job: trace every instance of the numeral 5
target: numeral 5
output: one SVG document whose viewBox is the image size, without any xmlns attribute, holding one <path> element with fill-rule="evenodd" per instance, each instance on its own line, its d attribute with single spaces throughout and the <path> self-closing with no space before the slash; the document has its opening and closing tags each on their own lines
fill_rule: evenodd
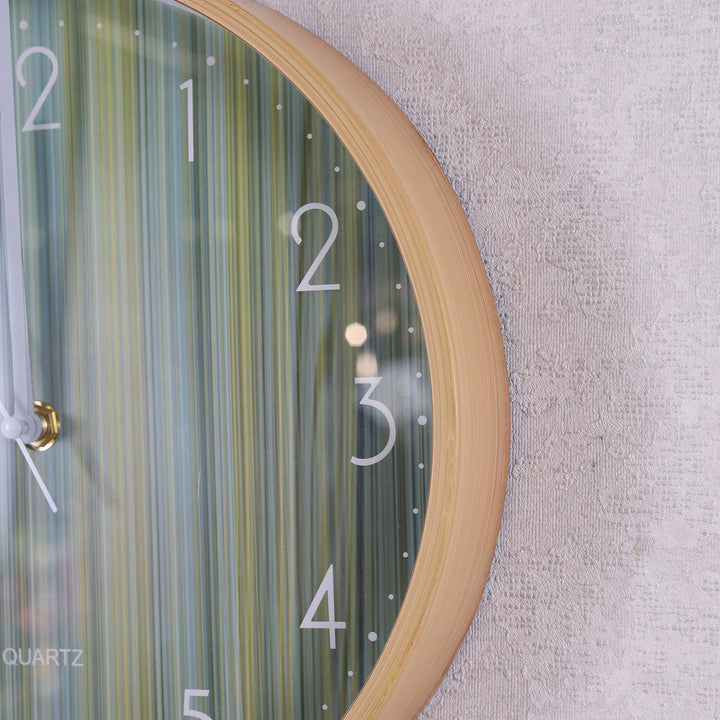
<svg viewBox="0 0 720 720">
<path fill-rule="evenodd" d="M 198 720 L 213 720 L 210 716 L 197 710 L 190 709 L 190 702 L 193 697 L 209 697 L 209 690 L 189 689 L 184 689 L 183 717 L 187 717 L 195 718 Z"/>
</svg>

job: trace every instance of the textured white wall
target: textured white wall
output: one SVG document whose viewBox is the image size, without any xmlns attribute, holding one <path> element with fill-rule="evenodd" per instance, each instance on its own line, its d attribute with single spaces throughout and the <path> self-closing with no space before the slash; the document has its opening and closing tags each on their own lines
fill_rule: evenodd
<svg viewBox="0 0 720 720">
<path fill-rule="evenodd" d="M 453 668 L 423 716 L 424 720 L 474 720 L 482 718 L 609 719 L 720 717 L 720 7 L 719 1 L 509 0 L 263 0 L 332 43 L 377 81 L 409 115 L 437 156 L 459 196 L 475 232 L 495 294 L 504 333 L 511 381 L 514 431 L 508 496 L 498 550 L 481 609 Z"/>
</svg>

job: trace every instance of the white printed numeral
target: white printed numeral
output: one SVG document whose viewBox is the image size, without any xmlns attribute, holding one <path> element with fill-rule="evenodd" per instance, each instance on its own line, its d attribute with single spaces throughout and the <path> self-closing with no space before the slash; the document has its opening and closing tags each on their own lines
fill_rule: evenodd
<svg viewBox="0 0 720 720">
<path fill-rule="evenodd" d="M 210 716 L 197 710 L 190 709 L 190 702 L 192 698 L 199 697 L 205 698 L 209 696 L 209 690 L 191 689 L 184 689 L 183 717 L 195 718 L 198 720 L 213 720 Z"/>
<path fill-rule="evenodd" d="M 180 85 L 180 90 L 187 90 L 187 148 L 188 162 L 194 162 L 194 111 L 193 88 L 193 79 L 190 78 Z"/>
<path fill-rule="evenodd" d="M 342 621 L 336 621 L 335 616 L 335 600 L 334 577 L 333 565 L 331 563 L 299 627 L 302 629 L 317 629 L 328 630 L 331 650 L 336 648 L 336 630 L 346 628 L 346 623 Z M 327 621 L 317 620 L 315 618 L 322 600 L 327 595 L 328 613 L 328 617 Z"/>
<path fill-rule="evenodd" d="M 23 66 L 26 60 L 30 55 L 37 54 L 41 54 L 49 58 L 51 62 L 51 74 L 22 128 L 23 132 L 42 130 L 57 129 L 61 127 L 60 123 L 48 123 L 36 124 L 35 120 L 58 78 L 59 64 L 57 57 L 50 49 L 40 46 L 33 46 L 25 50 L 18 58 L 16 68 L 16 76 L 19 83 L 22 87 L 26 87 L 26 80 L 23 73 Z"/>
<path fill-rule="evenodd" d="M 379 411 L 387 420 L 389 427 L 389 437 L 385 446 L 382 451 L 372 457 L 363 459 L 353 456 L 350 461 L 357 466 L 367 466 L 375 464 L 384 459 L 391 451 L 395 443 L 396 437 L 396 427 L 394 419 L 388 407 L 379 401 L 370 398 L 371 395 L 382 380 L 382 377 L 361 377 L 355 379 L 355 384 L 366 385 L 370 387 L 360 401 L 359 405 L 372 407 Z"/>
<path fill-rule="evenodd" d="M 303 241 L 298 229 L 300 218 L 306 213 L 312 210 L 318 210 L 326 214 L 331 220 L 331 230 L 327 240 L 323 246 L 295 291 L 300 292 L 330 290 L 336 290 L 340 288 L 340 284 L 311 284 L 311 280 L 338 236 L 338 218 L 333 209 L 324 203 L 308 203 L 299 208 L 293 216 L 291 223 L 291 234 L 296 244 L 300 245 Z"/>
</svg>

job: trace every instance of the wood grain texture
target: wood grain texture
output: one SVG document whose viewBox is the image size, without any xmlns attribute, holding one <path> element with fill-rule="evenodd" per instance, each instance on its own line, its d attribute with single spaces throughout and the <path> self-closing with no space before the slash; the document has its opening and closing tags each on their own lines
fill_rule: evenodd
<svg viewBox="0 0 720 720">
<path fill-rule="evenodd" d="M 237 4 L 224 0 L 183 0 L 185 4 L 233 32 L 277 67 L 317 108 L 349 150 L 378 197 L 403 254 L 421 312 L 431 369 L 435 431 L 431 493 L 421 550 L 406 600 L 380 661 L 345 718 L 399 720 L 417 717 L 447 670 L 476 612 L 491 564 L 502 514 L 509 453 L 509 392 L 503 345 L 495 306 L 476 244 L 459 203 L 431 152 L 402 112 L 370 79 L 330 46 L 288 19 L 256 3 L 244 1 Z"/>
</svg>

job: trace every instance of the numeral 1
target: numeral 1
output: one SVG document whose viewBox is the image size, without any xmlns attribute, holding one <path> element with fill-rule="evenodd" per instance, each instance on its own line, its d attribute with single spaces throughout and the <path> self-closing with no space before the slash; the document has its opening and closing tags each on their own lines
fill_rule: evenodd
<svg viewBox="0 0 720 720">
<path fill-rule="evenodd" d="M 194 111 L 193 88 L 193 79 L 190 78 L 180 85 L 180 90 L 187 90 L 187 146 L 188 162 L 194 162 Z"/>
</svg>

